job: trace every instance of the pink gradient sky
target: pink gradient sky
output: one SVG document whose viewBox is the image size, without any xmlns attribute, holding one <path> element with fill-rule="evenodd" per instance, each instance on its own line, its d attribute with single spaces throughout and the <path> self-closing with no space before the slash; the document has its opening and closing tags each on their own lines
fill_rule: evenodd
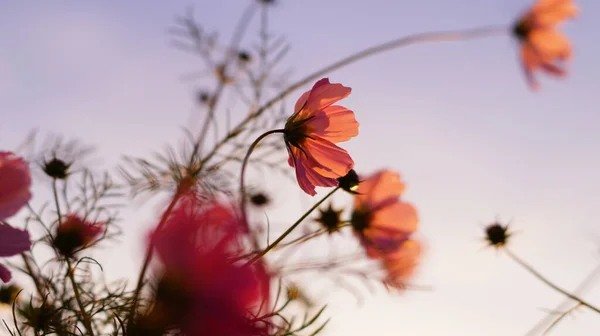
<svg viewBox="0 0 600 336">
<path fill-rule="evenodd" d="M 513 228 L 520 232 L 511 243 L 512 249 L 561 286 L 572 290 L 599 261 L 600 231 L 597 215 L 600 204 L 600 141 L 597 87 L 600 80 L 600 50 L 595 32 L 600 31 L 600 2 L 579 1 L 583 16 L 565 27 L 576 48 L 570 76 L 561 82 L 542 77 L 542 91 L 534 94 L 526 87 L 516 56 L 516 43 L 505 36 L 467 42 L 420 45 L 379 55 L 329 75 L 332 82 L 340 82 L 354 89 L 343 104 L 354 110 L 361 124 L 360 136 L 344 146 L 352 153 L 360 173 L 369 173 L 383 166 L 399 170 L 408 184 L 406 199 L 417 205 L 422 221 L 420 233 L 430 247 L 415 283 L 434 287 L 432 292 L 411 291 L 391 298 L 380 291 L 361 306 L 342 292 L 332 295 L 329 314 L 334 317 L 327 329 L 327 335 L 523 335 L 546 314 L 541 308 L 551 309 L 563 299 L 504 256 L 482 248 L 483 224 L 498 218 L 513 221 Z M 0 15 L 0 87 L 0 145 L 5 149 L 15 148 L 32 128 L 76 137 L 97 146 L 106 166 L 113 166 L 121 154 L 149 153 L 182 138 L 180 127 L 197 118 L 192 96 L 201 83 L 180 81 L 180 76 L 201 67 L 200 60 L 169 47 L 166 30 L 175 15 L 182 14 L 189 1 L 124 2 L 112 0 L 91 2 L 3 3 Z M 509 23 L 529 4 L 525 1 L 428 0 L 414 1 L 284 0 L 272 10 L 272 29 L 287 36 L 293 48 L 285 63 L 295 69 L 291 81 L 361 48 L 411 33 Z M 125 244 L 98 255 L 109 276 L 118 277 L 137 272 L 143 234 L 151 225 L 154 212 L 143 206 L 125 211 Z M 226 42 L 247 1 L 196 1 L 196 17 L 209 29 L 219 31 Z M 582 308 L 573 319 L 566 319 L 552 335 L 593 335 L 600 327 L 600 318 Z M 309 203 L 304 197 L 280 202 L 287 213 L 300 213 Z M 590 301 L 600 303 L 599 290 L 585 292 Z M 38 186 L 36 195 L 46 195 L 46 186 Z M 288 100 L 290 107 L 298 93 Z"/>
</svg>

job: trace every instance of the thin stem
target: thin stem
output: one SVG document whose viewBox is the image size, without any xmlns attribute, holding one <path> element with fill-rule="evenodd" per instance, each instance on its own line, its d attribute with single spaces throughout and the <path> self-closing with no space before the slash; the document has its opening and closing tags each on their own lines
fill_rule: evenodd
<svg viewBox="0 0 600 336">
<path fill-rule="evenodd" d="M 236 55 L 236 51 L 245 31 L 250 23 L 256 7 L 254 3 L 251 3 L 246 9 L 242 15 L 233 35 L 227 55 L 222 65 L 223 67 L 223 75 L 227 77 L 227 68 L 233 56 Z M 194 146 L 192 153 L 190 156 L 190 166 L 192 165 L 193 161 L 200 150 L 207 132 L 215 113 L 217 103 L 225 87 L 225 79 L 223 79 L 218 81 L 216 89 L 210 98 L 209 109 L 201 130 L 197 141 Z"/>
<path fill-rule="evenodd" d="M 219 149 L 231 139 L 233 134 L 239 133 L 249 122 L 258 117 L 275 104 L 297 89 L 324 75 L 325 74 L 356 62 L 370 56 L 398 48 L 415 44 L 430 42 L 457 41 L 462 41 L 498 35 L 507 33 L 508 29 L 506 26 L 490 26 L 467 30 L 424 33 L 409 35 L 367 48 L 344 58 L 329 65 L 315 72 L 291 85 L 248 116 L 244 119 L 219 142 L 214 146 L 212 151 L 208 153 L 200 163 L 200 168 L 216 154 Z"/>
<path fill-rule="evenodd" d="M 24 262 L 27 271 L 29 275 L 32 279 L 36 288 L 41 300 L 45 297 L 45 294 L 42 288 L 43 288 L 42 284 L 41 284 L 37 274 L 35 273 L 34 272 L 32 265 L 31 267 L 30 257 L 26 254 L 21 252 L 21 256 Z"/>
<path fill-rule="evenodd" d="M 75 280 L 74 275 L 74 271 L 71 264 L 69 257 L 66 257 L 66 259 L 68 270 L 68 276 L 72 285 L 75 297 L 77 302 L 83 319 L 83 323 L 85 327 L 88 331 L 89 335 L 94 336 L 95 334 L 91 322 L 91 317 L 87 313 L 83 304 L 79 290 L 79 288 Z M 60 207 L 57 189 L 57 179 L 54 177 L 52 187 L 59 225 L 63 224 L 62 223 L 62 215 Z"/>
<path fill-rule="evenodd" d="M 291 226 L 281 235 L 272 243 L 268 246 L 260 253 L 256 256 L 251 259 L 246 265 L 250 265 L 259 260 L 271 250 L 274 248 L 294 230 L 297 226 L 317 208 L 326 200 L 336 192 L 340 187 L 338 186 L 331 191 L 324 197 L 316 203 L 306 212 Z"/>
<path fill-rule="evenodd" d="M 242 215 L 243 223 L 247 224 L 246 200 L 245 183 L 245 173 L 250 156 L 256 147 L 263 139 L 272 134 L 279 133 L 284 133 L 284 129 L 274 129 L 266 132 L 262 134 L 252 142 L 243 160 L 241 168 L 240 181 L 240 210 Z"/>
<path fill-rule="evenodd" d="M 74 292 L 75 297 L 81 313 L 83 319 L 83 323 L 86 328 L 91 336 L 94 336 L 94 333 L 91 322 L 91 317 L 87 313 L 84 306 L 79 289 L 74 277 L 74 269 L 72 269 L 72 265 L 70 260 L 68 257 L 66 258 L 68 269 L 68 276 L 72 285 Z"/>
<path fill-rule="evenodd" d="M 596 313 L 600 313 L 600 309 L 588 303 L 582 299 L 570 293 L 551 282 L 537 271 L 531 266 L 514 254 L 508 249 L 504 247 L 504 252 L 512 259 L 541 281 L 553 289 L 573 300 L 578 302 L 582 305 L 596 312 Z"/>
<path fill-rule="evenodd" d="M 577 295 L 581 294 L 584 290 L 588 290 L 591 285 L 595 284 L 597 279 L 600 274 L 600 264 L 594 268 L 594 269 L 579 285 L 574 291 L 573 293 Z M 539 334 L 539 330 L 550 323 L 551 326 L 556 325 L 559 319 L 552 321 L 554 318 L 554 316 L 550 314 L 537 323 L 526 335 L 531 336 Z M 567 310 L 572 303 L 571 299 L 567 298 L 556 307 L 553 311 L 563 311 Z M 577 304 L 576 307 L 580 306 L 580 304 Z M 547 330 L 551 329 L 549 327 Z"/>
<path fill-rule="evenodd" d="M 139 296 L 142 288 L 143 288 L 145 275 L 148 269 L 149 264 L 152 258 L 154 250 L 152 245 L 147 248 L 146 253 L 139 276 L 134 294 L 133 301 L 130 309 L 128 323 L 128 328 L 132 325 L 134 318 Z M 160 231 L 177 203 L 177 202 L 182 195 L 182 188 L 178 188 L 177 192 L 176 192 L 167 208 L 163 214 L 159 223 L 155 231 L 156 232 Z"/>
</svg>

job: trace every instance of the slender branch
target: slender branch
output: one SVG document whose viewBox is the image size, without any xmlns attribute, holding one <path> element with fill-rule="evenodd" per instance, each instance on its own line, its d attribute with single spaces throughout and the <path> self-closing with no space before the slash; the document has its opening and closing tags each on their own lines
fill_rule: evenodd
<svg viewBox="0 0 600 336">
<path fill-rule="evenodd" d="M 291 85 L 248 116 L 244 119 L 219 142 L 213 148 L 200 162 L 200 168 L 213 157 L 223 145 L 224 145 L 231 139 L 233 134 L 239 133 L 249 122 L 258 117 L 275 104 L 297 89 L 324 75 L 325 74 L 373 55 L 398 48 L 415 44 L 430 42 L 455 41 L 469 40 L 508 33 L 508 28 L 505 26 L 491 26 L 467 30 L 424 33 L 416 34 L 403 37 L 367 48 L 344 58 L 329 65 L 315 72 Z"/>
<path fill-rule="evenodd" d="M 593 284 L 594 284 L 600 274 L 600 264 L 593 269 L 593 270 L 580 284 L 574 291 L 573 294 L 580 293 L 588 288 Z M 552 323 L 553 315 L 548 315 L 538 322 L 526 335 L 530 336 L 537 335 L 539 330 L 543 327 L 549 323 L 552 324 L 548 328 L 546 332 L 559 322 L 563 318 L 557 318 Z M 574 308 L 580 306 L 582 305 L 578 304 L 573 308 L 569 309 L 569 307 L 572 303 L 572 299 L 567 298 L 557 306 L 553 311 L 569 311 Z"/>
<path fill-rule="evenodd" d="M 559 287 L 550 281 L 542 275 L 531 266 L 517 256 L 508 249 L 504 248 L 504 252 L 512 259 L 541 281 L 556 291 L 575 301 L 579 302 L 582 305 L 596 312 L 596 313 L 600 313 L 600 309 L 592 305 L 580 298 L 574 295 Z"/>
<path fill-rule="evenodd" d="M 250 265 L 259 260 L 271 250 L 274 248 L 294 230 L 297 226 L 317 208 L 326 200 L 336 192 L 340 187 L 338 186 L 331 191 L 324 197 L 316 203 L 306 212 L 291 226 L 281 235 L 272 243 L 268 246 L 260 253 L 256 256 L 251 259 L 246 265 Z"/>
</svg>

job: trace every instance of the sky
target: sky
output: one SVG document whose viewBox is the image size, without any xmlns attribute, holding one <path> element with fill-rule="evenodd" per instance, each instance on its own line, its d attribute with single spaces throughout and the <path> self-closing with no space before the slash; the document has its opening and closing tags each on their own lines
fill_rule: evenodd
<svg viewBox="0 0 600 336">
<path fill-rule="evenodd" d="M 566 290 L 575 288 L 600 261 L 600 229 L 596 214 L 600 206 L 600 142 L 597 88 L 600 78 L 600 50 L 593 32 L 600 30 L 600 23 L 593 14 L 600 13 L 600 2 L 580 0 L 581 16 L 564 27 L 574 46 L 574 59 L 569 65 L 569 75 L 561 80 L 540 76 L 542 90 L 534 93 L 527 87 L 518 61 L 516 42 L 506 35 L 470 41 L 417 45 L 380 54 L 327 75 L 331 80 L 353 88 L 352 94 L 342 103 L 354 111 L 360 124 L 360 135 L 342 146 L 352 154 L 358 173 L 369 174 L 384 167 L 399 171 L 408 185 L 404 199 L 417 206 L 420 218 L 419 236 L 428 247 L 413 283 L 433 288 L 427 291 L 413 290 L 391 296 L 379 289 L 360 304 L 344 291 L 333 291 L 328 301 L 331 319 L 325 335 L 524 335 L 563 299 L 504 255 L 483 247 L 483 227 L 496 219 L 510 222 L 515 233 L 509 248 Z M 166 32 L 175 18 L 193 3 L 197 20 L 227 41 L 248 1 L 100 1 L 72 2 L 59 0 L 45 3 L 5 2 L 0 5 L 0 83 L 0 147 L 14 149 L 33 128 L 76 138 L 96 147 L 101 166 L 114 167 L 122 154 L 146 155 L 184 138 L 180 128 L 199 118 L 194 93 L 209 86 L 201 81 L 184 81 L 181 76 L 202 69 L 201 60 L 172 47 Z M 419 1 L 281 0 L 269 13 L 271 30 L 286 37 L 292 48 L 282 65 L 292 69 L 291 82 L 365 47 L 413 33 L 509 24 L 530 4 L 526 1 L 426 0 Z M 130 276 L 139 268 L 143 238 L 158 210 L 136 201 L 123 213 L 123 244 L 105 249 L 97 255 L 110 277 Z M 592 335 L 600 326 L 598 315 L 582 308 L 555 328 L 552 335 Z M 277 201 L 273 214 L 301 214 L 311 201 L 291 186 L 280 187 L 279 181 L 269 181 L 268 186 L 278 194 L 288 191 L 294 195 Z M 255 24 L 249 28 L 242 46 L 249 46 L 258 33 Z M 600 292 L 593 288 L 583 294 L 591 302 L 600 304 Z M 34 192 L 38 200 L 49 195 L 48 187 L 39 182 Z M 288 109 L 303 90 L 309 90 L 310 84 L 289 96 Z M 233 108 L 233 117 L 242 118 L 239 106 Z"/>
</svg>

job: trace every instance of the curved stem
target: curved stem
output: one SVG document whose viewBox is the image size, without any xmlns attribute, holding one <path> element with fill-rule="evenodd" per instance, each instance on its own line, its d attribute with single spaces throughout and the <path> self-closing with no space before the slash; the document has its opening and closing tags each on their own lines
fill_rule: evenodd
<svg viewBox="0 0 600 336">
<path fill-rule="evenodd" d="M 538 272 L 531 266 L 522 260 L 508 249 L 504 248 L 505 253 L 512 259 L 541 281 L 553 289 L 571 299 L 578 302 L 582 305 L 596 312 L 596 313 L 600 313 L 600 309 L 588 303 L 582 299 L 570 293 L 551 282 L 546 278 Z"/>
<path fill-rule="evenodd" d="M 139 296 L 144 284 L 144 280 L 148 267 L 153 255 L 154 250 L 152 245 L 147 248 L 147 249 L 140 273 L 138 277 L 137 283 L 133 298 L 133 301 L 129 312 L 128 327 L 132 325 L 134 318 Z M 161 230 L 170 214 L 174 208 L 177 202 L 182 195 L 182 189 L 178 188 L 177 192 L 176 192 L 167 208 L 163 214 L 159 223 L 155 231 L 157 232 Z"/>
<path fill-rule="evenodd" d="M 200 167 L 210 160 L 218 151 L 221 147 L 231 139 L 233 135 L 238 133 L 252 120 L 258 117 L 275 104 L 297 89 L 318 78 L 329 72 L 333 71 L 373 55 L 398 48 L 415 44 L 430 42 L 457 41 L 469 40 L 508 33 L 508 26 L 489 26 L 466 30 L 434 32 L 409 35 L 367 48 L 353 54 L 331 64 L 315 72 L 291 85 L 245 118 L 220 141 L 214 147 L 200 162 Z"/>
<path fill-rule="evenodd" d="M 246 265 L 250 265 L 259 260 L 271 250 L 274 248 L 293 231 L 296 227 L 318 207 L 327 199 L 337 191 L 340 187 L 338 186 L 331 191 L 324 197 L 316 203 L 305 213 L 291 226 L 281 235 L 272 243 L 268 246 L 260 253 L 247 262 Z"/>
<path fill-rule="evenodd" d="M 240 205 L 240 209 L 244 225 L 248 227 L 246 208 L 246 204 L 245 179 L 245 171 L 251 154 L 259 143 L 261 141 L 268 136 L 275 133 L 284 133 L 284 129 L 274 129 L 266 132 L 260 135 L 250 146 L 243 160 L 241 169 L 240 180 L 240 198 L 241 196 Z"/>
</svg>

